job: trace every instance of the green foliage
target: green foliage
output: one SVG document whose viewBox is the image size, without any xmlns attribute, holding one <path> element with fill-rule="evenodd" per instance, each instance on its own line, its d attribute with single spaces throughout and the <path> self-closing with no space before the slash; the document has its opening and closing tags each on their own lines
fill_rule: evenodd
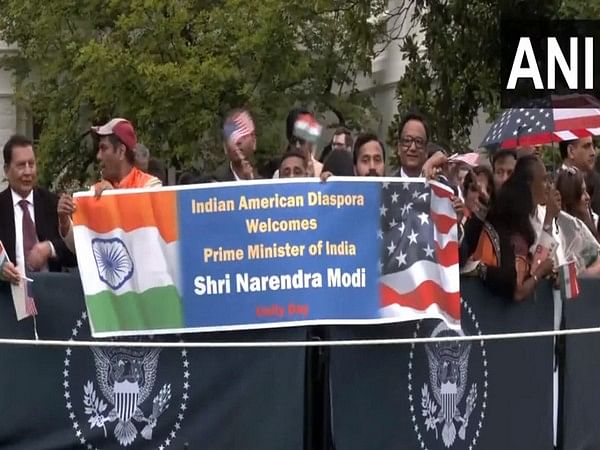
<svg viewBox="0 0 600 450">
<path fill-rule="evenodd" d="M 527 19 L 559 17 L 559 0 L 458 0 L 415 0 L 412 19 L 413 29 L 402 41 L 401 48 L 407 66 L 406 71 L 397 86 L 398 114 L 390 127 L 388 138 L 392 143 L 396 141 L 399 117 L 411 109 L 419 110 L 427 115 L 431 123 L 432 134 L 431 139 L 459 153 L 467 148 L 471 126 L 479 111 L 483 109 L 493 120 L 499 112 L 500 84 L 500 18 Z M 583 5 L 583 0 L 563 0 L 567 3 Z"/>
<path fill-rule="evenodd" d="M 63 168 L 67 179 L 83 180 L 93 174 L 94 155 L 90 141 L 81 137 L 92 123 L 101 123 L 112 117 L 127 117 L 133 121 L 143 142 L 157 155 L 176 167 L 195 165 L 201 170 L 211 170 L 223 157 L 220 130 L 223 117 L 227 110 L 241 106 L 249 107 L 256 119 L 260 151 L 265 158 L 281 149 L 285 115 L 296 103 L 310 104 L 319 113 L 334 112 L 337 122 L 357 123 L 370 112 L 370 100 L 355 89 L 356 74 L 369 72 L 373 46 L 381 30 L 367 21 L 369 17 L 383 8 L 383 2 L 331 0 L 319 0 L 309 3 L 293 0 L 55 0 L 44 2 L 33 0 L 0 0 L 0 37 L 9 43 L 16 43 L 21 51 L 17 56 L 4 59 L 2 65 L 15 72 L 18 101 L 29 106 L 41 132 L 38 148 L 43 179 L 49 183 Z"/>
<path fill-rule="evenodd" d="M 397 93 L 399 116 L 413 108 L 427 114 L 431 124 L 432 140 L 456 151 L 466 149 L 471 126 L 481 106 L 493 111 L 498 107 L 499 93 L 496 84 L 500 61 L 498 57 L 500 45 L 498 26 L 498 5 L 496 0 L 435 0 L 427 1 L 417 0 L 413 17 L 417 30 L 422 30 L 422 34 L 411 33 L 403 41 L 401 47 L 407 66 L 405 74 L 397 85 Z M 391 137 L 397 133 L 398 116 L 390 129 Z"/>
</svg>

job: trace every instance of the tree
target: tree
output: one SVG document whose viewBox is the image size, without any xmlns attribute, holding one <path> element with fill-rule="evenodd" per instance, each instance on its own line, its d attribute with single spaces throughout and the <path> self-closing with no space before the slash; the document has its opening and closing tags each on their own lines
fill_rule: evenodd
<svg viewBox="0 0 600 450">
<path fill-rule="evenodd" d="M 470 131 L 474 120 L 480 110 L 484 111 L 493 119 L 499 111 L 500 87 L 500 18 L 525 18 L 532 19 L 554 17 L 558 9 L 558 1 L 488 0 L 413 0 L 411 7 L 413 13 L 408 17 L 411 23 L 410 32 L 399 40 L 407 66 L 406 71 L 397 85 L 398 114 L 389 128 L 389 140 L 395 143 L 397 138 L 399 117 L 411 109 L 419 110 L 427 115 L 431 124 L 432 135 L 431 139 L 454 151 L 467 149 Z M 582 0 L 566 0 L 576 2 Z"/>
<path fill-rule="evenodd" d="M 42 176 L 48 183 L 59 173 L 82 181 L 88 175 L 94 156 L 89 140 L 82 137 L 91 123 L 101 123 L 111 117 L 126 117 L 133 120 L 144 143 L 173 166 L 186 166 L 194 162 L 203 170 L 211 169 L 223 156 L 220 140 L 221 120 L 226 111 L 234 107 L 247 106 L 254 114 L 259 134 L 259 147 L 265 157 L 281 149 L 284 116 L 295 103 L 311 103 L 317 112 L 334 112 L 337 122 L 353 123 L 369 112 L 370 101 L 355 88 L 356 74 L 369 72 L 373 46 L 381 32 L 380 27 L 367 19 L 383 9 L 383 2 L 331 0 L 319 0 L 310 4 L 297 0 L 56 0 L 47 3 L 30 0 L 1 0 L 0 37 L 9 43 L 16 43 L 20 50 L 19 55 L 3 59 L 3 67 L 14 71 L 18 101 L 29 106 L 41 130 L 38 148 Z"/>
</svg>

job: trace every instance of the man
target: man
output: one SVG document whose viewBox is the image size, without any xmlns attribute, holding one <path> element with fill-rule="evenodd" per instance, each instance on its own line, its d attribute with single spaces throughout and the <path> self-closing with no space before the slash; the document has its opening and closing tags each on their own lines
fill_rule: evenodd
<svg viewBox="0 0 600 450">
<path fill-rule="evenodd" d="M 279 171 L 279 178 L 300 178 L 307 177 L 307 162 L 303 153 L 298 152 L 294 151 L 290 151 L 285 154 L 281 160 Z"/>
<path fill-rule="evenodd" d="M 36 186 L 37 176 L 35 155 L 31 141 L 23 136 L 15 135 L 8 140 L 3 149 L 4 170 L 10 186 L 0 194 L 0 237 L 10 261 L 1 268 L 0 277 L 3 281 L 18 284 L 23 274 L 34 271 L 51 271 L 60 272 L 65 267 L 77 266 L 75 257 L 66 247 L 58 233 L 57 196 Z"/>
<path fill-rule="evenodd" d="M 402 120 L 399 127 L 399 137 L 397 153 L 401 166 L 398 176 L 408 178 L 421 177 L 434 178 L 441 172 L 441 168 L 449 161 L 443 151 L 439 150 L 432 155 L 428 155 L 429 127 L 425 118 L 421 115 L 417 113 L 409 113 Z M 452 200 L 454 208 L 457 214 L 458 222 L 462 222 L 464 206 L 459 187 L 454 186 L 455 195 Z"/>
<path fill-rule="evenodd" d="M 299 114 L 295 123 L 292 137 L 290 140 L 290 148 L 305 155 L 308 167 L 308 176 L 312 177 L 314 176 L 319 177 L 322 171 L 323 164 L 314 157 L 318 142 L 322 132 L 322 127 L 312 114 Z"/>
<path fill-rule="evenodd" d="M 345 151 L 351 153 L 353 149 L 353 141 L 351 132 L 347 128 L 344 127 L 336 129 L 334 133 L 330 145 L 325 148 L 319 159 L 320 162 L 325 163 L 326 158 L 331 154 L 331 151 Z"/>
<path fill-rule="evenodd" d="M 502 149 L 504 150 L 499 150 L 492 156 L 492 167 L 495 189 L 497 193 L 514 171 L 517 160 L 517 154 L 514 150 Z"/>
<path fill-rule="evenodd" d="M 560 142 L 559 147 L 562 159 L 562 167 L 574 167 L 585 173 L 585 178 L 587 190 L 590 197 L 590 204 L 592 209 L 596 214 L 600 214 L 600 175 L 594 170 L 596 155 L 596 149 L 592 137 L 584 137 L 579 139 Z"/>
<path fill-rule="evenodd" d="M 213 176 L 218 182 L 246 180 L 255 178 L 253 167 L 250 162 L 256 150 L 256 141 L 255 126 L 252 118 L 249 112 L 244 109 L 236 109 L 229 113 L 225 119 L 223 128 L 224 148 L 228 161 L 216 169 Z"/>
<path fill-rule="evenodd" d="M 355 143 L 353 152 L 354 172 L 356 176 L 362 176 L 383 177 L 385 174 L 385 148 L 383 143 L 378 139 L 376 135 L 368 133 L 358 135 Z"/>
<path fill-rule="evenodd" d="M 426 121 L 424 117 L 416 113 L 412 113 L 405 116 L 400 124 L 399 131 L 399 138 L 397 151 L 397 155 L 401 166 L 399 176 L 404 177 L 418 177 L 422 176 L 423 168 L 428 158 L 428 153 L 427 146 L 429 133 L 429 129 Z M 430 157 L 435 157 L 436 153 Z"/>
<path fill-rule="evenodd" d="M 91 132 L 98 138 L 98 147 L 97 158 L 100 164 L 102 180 L 95 184 L 93 190 L 98 198 L 104 190 L 113 189 L 148 188 L 161 187 L 162 183 L 159 179 L 142 171 L 135 166 L 135 149 L 137 145 L 137 137 L 133 125 L 128 120 L 121 118 L 115 118 L 104 125 L 91 128 Z M 63 194 L 59 200 L 57 209 L 60 233 L 70 251 L 75 252 L 72 223 L 71 216 L 75 210 L 75 203 L 70 195 Z"/>
</svg>

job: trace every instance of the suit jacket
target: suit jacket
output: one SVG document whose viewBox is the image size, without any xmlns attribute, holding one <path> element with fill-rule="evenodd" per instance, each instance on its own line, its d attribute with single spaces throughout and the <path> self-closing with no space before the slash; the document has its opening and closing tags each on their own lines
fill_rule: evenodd
<svg viewBox="0 0 600 450">
<path fill-rule="evenodd" d="M 49 259 L 48 264 L 49 271 L 58 272 L 62 271 L 63 267 L 73 267 L 77 265 L 75 256 L 69 251 L 59 234 L 57 209 L 58 197 L 46 190 L 39 188 L 34 188 L 33 192 L 34 212 L 34 219 L 38 240 L 52 242 L 56 253 L 56 258 Z M 14 264 L 16 260 L 16 251 L 15 246 L 16 234 L 14 220 L 14 208 L 10 187 L 0 193 L 0 240 L 4 245 L 9 258 Z"/>
<path fill-rule="evenodd" d="M 214 172 L 212 176 L 217 182 L 235 181 L 237 180 L 231 168 L 230 162 L 228 160 L 227 162 L 219 166 Z M 259 179 L 261 178 L 257 171 L 254 169 L 254 179 Z"/>
<path fill-rule="evenodd" d="M 231 168 L 229 160 L 227 162 L 221 165 L 217 168 L 213 174 L 213 176 L 217 181 L 221 182 L 232 181 L 236 181 L 236 178 Z"/>
</svg>

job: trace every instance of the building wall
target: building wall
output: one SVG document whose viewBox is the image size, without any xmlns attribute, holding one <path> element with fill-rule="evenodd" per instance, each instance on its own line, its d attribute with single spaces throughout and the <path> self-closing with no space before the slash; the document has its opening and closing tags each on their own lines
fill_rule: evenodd
<svg viewBox="0 0 600 450">
<path fill-rule="evenodd" d="M 385 140 L 390 123 L 397 112 L 397 103 L 395 98 L 396 84 L 404 73 L 407 63 L 402 58 L 402 53 L 399 47 L 399 42 L 392 42 L 383 53 L 373 60 L 372 67 L 372 75 L 368 77 L 361 77 L 358 81 L 358 90 L 371 92 L 374 104 L 381 116 L 376 131 L 381 139 Z M 476 149 L 482 141 L 490 127 L 485 114 L 480 112 L 471 129 L 470 147 Z M 390 0 L 388 10 L 393 10 L 404 0 Z"/>
<path fill-rule="evenodd" d="M 0 146 L 1 148 L 11 135 L 20 130 L 17 109 L 15 102 L 13 79 L 11 73 L 4 70 L 0 70 Z M 4 41 L 0 41 L 0 58 L 15 51 L 15 47 L 8 46 Z M 4 162 L 1 152 L 0 153 L 0 189 L 4 189 L 6 185 L 3 168 Z"/>
</svg>

